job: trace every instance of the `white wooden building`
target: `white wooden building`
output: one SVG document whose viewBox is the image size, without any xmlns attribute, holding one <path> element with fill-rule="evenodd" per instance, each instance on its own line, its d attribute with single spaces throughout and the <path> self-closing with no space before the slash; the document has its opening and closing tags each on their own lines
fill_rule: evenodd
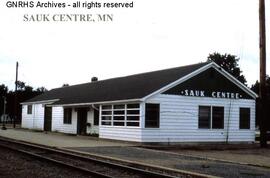
<svg viewBox="0 0 270 178">
<path fill-rule="evenodd" d="M 140 142 L 253 142 L 255 138 L 255 100 L 257 95 L 220 67 L 214 62 L 208 62 L 175 68 L 117 78 L 99 81 L 93 81 L 89 83 L 59 88 L 51 90 L 41 95 L 22 103 L 22 128 L 36 129 L 83 135 L 88 134 L 97 134 L 102 138 Z"/>
</svg>

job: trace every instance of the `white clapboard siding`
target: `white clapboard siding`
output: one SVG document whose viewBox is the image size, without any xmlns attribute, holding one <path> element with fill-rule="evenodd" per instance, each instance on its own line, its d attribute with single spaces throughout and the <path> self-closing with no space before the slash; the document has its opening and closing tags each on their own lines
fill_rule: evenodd
<svg viewBox="0 0 270 178">
<path fill-rule="evenodd" d="M 22 120 L 21 127 L 23 128 L 27 128 L 32 129 L 33 127 L 33 115 L 31 114 L 32 115 L 27 114 L 27 105 L 22 105 Z"/>
<path fill-rule="evenodd" d="M 23 105 L 22 108 L 22 128 L 27 128 L 32 129 L 43 130 L 44 126 L 44 108 L 42 104 L 33 104 L 32 107 L 32 114 L 27 114 L 27 105 Z"/>
<path fill-rule="evenodd" d="M 122 127 L 112 126 L 100 126 L 99 129 L 99 137 L 101 138 L 114 139 L 118 140 L 133 141 L 140 142 L 141 140 L 141 128 Z"/>
<path fill-rule="evenodd" d="M 160 103 L 160 128 L 143 128 L 141 135 L 142 142 L 224 142 L 228 139 L 229 142 L 239 142 L 244 141 L 253 142 L 255 137 L 255 100 L 240 99 L 234 100 L 236 99 L 209 98 L 207 97 L 191 97 L 172 95 L 167 95 L 159 94 L 147 100 L 146 103 Z M 224 106 L 224 129 L 198 129 L 198 109 L 199 105 L 216 106 Z M 239 130 L 239 107 L 247 107 L 251 109 L 251 124 L 250 122 L 251 129 L 247 130 Z M 228 118 L 229 120 L 229 128 L 228 125 Z"/>
<path fill-rule="evenodd" d="M 73 108 L 72 111 L 72 120 L 71 124 L 64 124 L 63 121 L 64 121 L 63 116 L 63 107 L 52 107 L 52 131 L 60 132 L 65 133 L 76 134 L 77 132 L 77 113 Z"/>
</svg>

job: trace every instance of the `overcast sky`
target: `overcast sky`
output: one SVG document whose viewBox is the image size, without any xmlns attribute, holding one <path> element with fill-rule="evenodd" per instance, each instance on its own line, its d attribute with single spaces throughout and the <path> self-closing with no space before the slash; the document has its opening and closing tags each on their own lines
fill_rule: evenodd
<svg viewBox="0 0 270 178">
<path fill-rule="evenodd" d="M 11 9 L 7 8 L 4 1 L 0 1 L 0 83 L 8 85 L 10 89 L 14 89 L 15 71 L 15 62 L 19 61 L 19 80 L 24 81 L 28 85 L 35 87 L 43 86 L 49 89 L 60 87 L 65 83 L 74 84 L 89 82 L 92 76 L 97 76 L 99 80 L 185 65 L 206 61 L 208 54 L 215 52 L 235 54 L 240 58 L 240 66 L 250 86 L 259 78 L 259 53 L 258 0 L 134 0 L 134 8 L 110 10 L 99 9 L 95 10 L 80 9 L 76 10 L 28 9 Z M 28 13 L 106 13 L 114 13 L 114 21 L 106 23 L 71 22 L 61 23 L 50 22 L 32 23 L 22 22 L 22 15 Z M 269 75 L 270 64 L 269 60 L 270 56 L 270 0 L 266 0 L 267 46 L 267 71 Z"/>
</svg>

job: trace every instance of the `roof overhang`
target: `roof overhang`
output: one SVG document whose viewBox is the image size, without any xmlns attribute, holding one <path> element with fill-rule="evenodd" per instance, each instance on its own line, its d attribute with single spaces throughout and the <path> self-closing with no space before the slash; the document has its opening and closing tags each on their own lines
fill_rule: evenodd
<svg viewBox="0 0 270 178">
<path fill-rule="evenodd" d="M 40 101 L 28 102 L 23 102 L 19 104 L 23 105 L 36 104 L 53 104 L 55 102 L 59 101 L 59 99 L 53 99 L 49 100 L 44 100 Z"/>
<path fill-rule="evenodd" d="M 108 101 L 96 102 L 82 103 L 78 103 L 62 104 L 52 104 L 48 106 L 51 106 L 67 107 L 73 107 L 88 106 L 94 105 L 107 104 L 125 103 L 138 102 L 142 102 L 142 99 L 128 99 L 126 100 L 120 100 Z"/>
<path fill-rule="evenodd" d="M 220 73 L 229 80 L 235 84 L 240 88 L 250 95 L 253 99 L 259 98 L 258 97 L 258 95 L 249 88 L 242 83 L 238 80 L 225 70 L 214 62 L 212 62 L 211 65 Z"/>
</svg>

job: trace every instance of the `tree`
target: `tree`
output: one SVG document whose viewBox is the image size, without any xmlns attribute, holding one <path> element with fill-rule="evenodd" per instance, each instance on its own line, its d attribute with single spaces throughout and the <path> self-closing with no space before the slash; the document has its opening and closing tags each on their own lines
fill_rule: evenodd
<svg viewBox="0 0 270 178">
<path fill-rule="evenodd" d="M 65 82 L 62 86 L 62 87 L 66 87 L 70 85 L 66 83 Z"/>
<path fill-rule="evenodd" d="M 26 87 L 25 85 L 24 91 L 31 92 L 33 91 L 33 87 L 27 85 Z"/>
<path fill-rule="evenodd" d="M 229 54 L 222 54 L 215 52 L 213 54 L 209 54 L 207 61 L 213 61 L 216 63 L 233 76 L 237 79 L 242 83 L 246 85 L 246 81 L 247 82 L 244 76 L 244 75 L 240 74 L 243 72 L 240 69 L 238 62 L 239 62 L 239 58 L 237 56 Z"/>
<path fill-rule="evenodd" d="M 8 87 L 3 84 L 1 84 L 0 87 L 0 97 L 5 96 L 8 92 Z"/>
<path fill-rule="evenodd" d="M 8 87 L 3 84 L 1 84 L 0 87 L 0 118 L 1 116 L 2 115 L 4 111 L 3 112 L 4 104 L 4 97 L 6 97 L 8 93 Z"/>
<path fill-rule="evenodd" d="M 17 113 L 16 118 L 18 118 L 17 122 L 20 122 L 21 116 L 21 107 L 20 103 L 25 101 L 36 96 L 45 92 L 46 91 L 47 91 L 45 87 L 40 87 L 35 90 L 33 90 L 33 87 L 25 84 L 26 83 L 22 81 L 18 81 L 17 83 L 18 87 L 17 94 L 17 100 L 16 107 L 18 112 Z M 10 116 L 14 118 L 15 118 L 15 105 L 15 91 L 9 91 L 7 85 L 6 87 L 3 83 L 1 86 L 0 84 L 0 116 L 2 115 L 3 111 L 3 96 L 5 96 L 7 101 L 6 109 L 6 113 Z"/>
<path fill-rule="evenodd" d="M 44 87 L 38 87 L 36 90 L 36 92 L 41 93 L 45 93 L 43 92 L 49 91 Z"/>
<path fill-rule="evenodd" d="M 268 100 L 270 97 L 270 76 L 267 75 L 266 78 L 266 93 Z M 252 89 L 255 93 L 259 94 L 259 85 L 260 85 L 259 81 L 256 81 L 255 84 L 254 83 L 251 87 L 251 91 Z"/>
<path fill-rule="evenodd" d="M 269 107 L 270 104 L 270 76 L 266 76 L 266 102 Z M 251 87 L 251 91 L 252 90 L 259 95 L 259 90 L 260 82 L 256 81 L 255 84 L 254 83 Z M 257 107 L 256 105 L 256 125 L 259 125 L 259 120 L 257 120 L 261 117 L 259 117 L 259 113 L 258 100 L 256 102 Z M 266 125 L 267 123 L 267 130 L 270 130 L 270 121 L 268 118 Z M 270 111 L 269 108 L 266 112 L 266 115 L 268 116 L 270 115 Z"/>
<path fill-rule="evenodd" d="M 25 82 L 19 81 L 17 81 L 17 86 L 18 90 L 24 90 L 25 88 Z M 16 82 L 15 83 L 16 85 Z"/>
</svg>

